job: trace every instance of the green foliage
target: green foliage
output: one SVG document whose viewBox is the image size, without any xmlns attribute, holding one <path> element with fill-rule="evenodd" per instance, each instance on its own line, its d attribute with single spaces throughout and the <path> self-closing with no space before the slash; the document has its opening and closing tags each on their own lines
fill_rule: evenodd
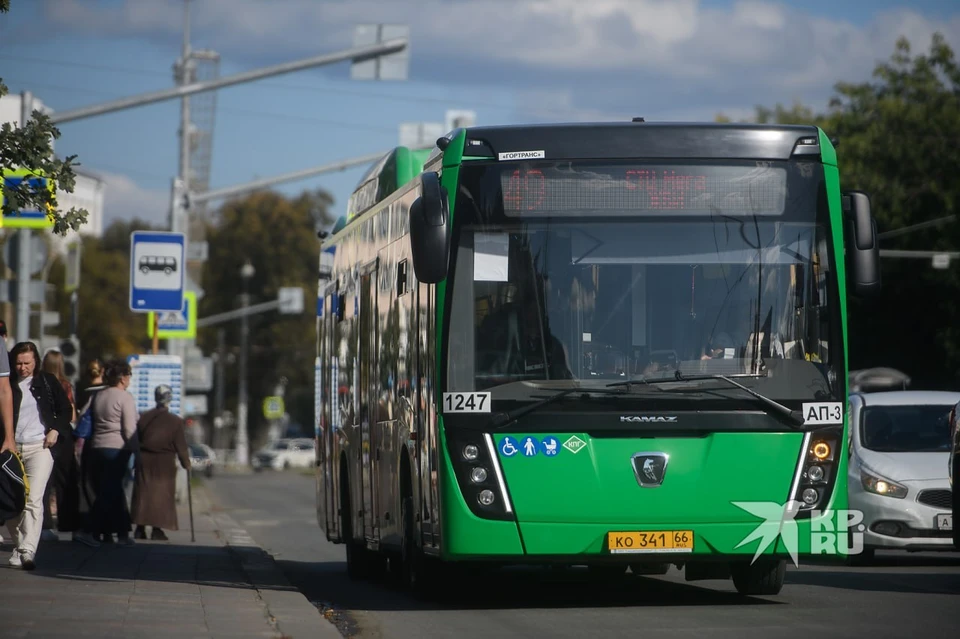
<svg viewBox="0 0 960 639">
<path fill-rule="evenodd" d="M 328 228 L 332 221 L 328 210 L 333 200 L 324 192 L 308 193 L 289 199 L 272 192 L 264 192 L 226 203 L 220 210 L 218 223 L 208 226 L 209 259 L 204 266 L 203 279 L 204 297 L 199 304 L 199 317 L 239 308 L 244 285 L 239 271 L 248 258 L 256 271 L 248 286 L 251 305 L 275 300 L 281 287 L 296 286 L 304 288 L 305 313 L 285 316 L 276 310 L 250 316 L 248 379 L 251 434 L 253 442 L 262 417 L 261 404 L 283 376 L 288 379 L 286 404 L 292 420 L 311 427 L 313 419 L 313 391 L 316 327 L 312 306 L 316 291 L 320 242 L 316 234 L 317 228 Z M 234 358 L 239 356 L 240 321 L 233 321 L 199 330 L 197 342 L 206 353 L 216 351 L 218 329 L 223 327 Z M 232 403 L 237 386 L 236 367 L 232 364 L 227 370 L 227 405 Z"/>
<path fill-rule="evenodd" d="M 839 140 L 838 152 L 843 188 L 869 192 L 880 233 L 955 214 L 960 193 L 957 177 L 960 167 L 960 72 L 953 52 L 939 33 L 934 36 L 927 54 L 912 55 L 910 43 L 900 38 L 889 61 L 877 65 L 869 82 L 837 84 L 827 112 L 820 115 L 801 105 L 757 109 L 757 122 L 814 123 Z M 933 270 L 928 260 L 883 258 L 883 289 L 879 300 L 852 300 L 850 309 L 850 368 L 885 365 L 897 367 L 911 375 L 917 387 L 950 387 L 960 379 L 960 304 L 960 275 L 954 265 L 948 271 Z M 953 251 L 960 249 L 960 220 L 945 225 L 880 240 L 882 249 L 936 250 Z"/>
<path fill-rule="evenodd" d="M 9 188 L 4 184 L 2 191 L 2 215 L 14 214 L 23 210 L 46 210 L 54 225 L 53 232 L 62 235 L 71 229 L 76 230 L 87 221 L 86 210 L 73 208 L 65 213 L 57 209 L 55 194 L 56 189 L 72 193 L 75 183 L 75 175 L 72 168 L 78 164 L 74 162 L 75 156 L 70 156 L 63 160 L 56 158 L 53 153 L 52 142 L 60 137 L 60 132 L 51 122 L 48 116 L 34 109 L 31 120 L 25 125 L 15 128 L 9 123 L 4 123 L 0 129 L 0 170 L 27 169 L 38 175 L 44 176 L 56 187 L 53 191 L 42 189 L 37 190 L 29 188 L 25 182 Z M 10 0 L 0 0 L 0 13 L 9 12 Z M 0 98 L 7 94 L 8 89 L 0 78 Z"/>
</svg>

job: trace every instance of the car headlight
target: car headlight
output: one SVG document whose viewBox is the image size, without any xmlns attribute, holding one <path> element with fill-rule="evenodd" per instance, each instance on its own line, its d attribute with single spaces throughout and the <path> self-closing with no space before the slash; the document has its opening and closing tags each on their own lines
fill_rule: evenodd
<svg viewBox="0 0 960 639">
<path fill-rule="evenodd" d="M 861 484 L 866 491 L 879 495 L 902 499 L 906 497 L 907 493 L 907 488 L 897 483 L 879 476 L 861 467 L 860 472 Z"/>
</svg>

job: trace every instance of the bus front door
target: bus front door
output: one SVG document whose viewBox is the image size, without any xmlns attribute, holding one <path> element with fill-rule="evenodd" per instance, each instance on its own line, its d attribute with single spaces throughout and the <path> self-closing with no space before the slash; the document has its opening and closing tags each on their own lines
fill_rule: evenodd
<svg viewBox="0 0 960 639">
<path fill-rule="evenodd" d="M 361 478 L 363 501 L 363 528 L 365 536 L 369 539 L 376 539 L 377 493 L 374 480 L 375 446 L 373 439 L 373 426 L 376 422 L 377 395 L 375 386 L 376 382 L 377 361 L 376 306 L 373 284 L 376 280 L 376 261 L 361 275 L 359 313 L 359 329 L 360 351 L 359 356 L 360 376 L 358 392 L 360 397 L 359 421 L 361 428 Z"/>
</svg>

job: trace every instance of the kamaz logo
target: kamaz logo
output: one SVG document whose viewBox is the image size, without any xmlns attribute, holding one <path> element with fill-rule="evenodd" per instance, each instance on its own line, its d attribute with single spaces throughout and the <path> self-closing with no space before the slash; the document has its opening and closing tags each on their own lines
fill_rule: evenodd
<svg viewBox="0 0 960 639">
<path fill-rule="evenodd" d="M 659 416 L 637 415 L 632 415 L 628 416 L 620 416 L 621 423 L 674 423 L 678 420 L 677 416 Z"/>
</svg>

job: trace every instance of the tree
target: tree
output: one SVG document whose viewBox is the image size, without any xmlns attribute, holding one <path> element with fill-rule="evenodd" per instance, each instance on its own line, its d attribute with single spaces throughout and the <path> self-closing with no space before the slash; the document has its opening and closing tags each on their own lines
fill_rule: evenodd
<svg viewBox="0 0 960 639">
<path fill-rule="evenodd" d="M 4 123 L 0 129 L 0 168 L 4 173 L 17 169 L 26 169 L 39 176 L 45 176 L 55 188 L 51 190 L 32 188 L 27 180 L 8 185 L 5 180 L 2 187 L 2 212 L 4 216 L 26 210 L 47 211 L 54 224 L 53 232 L 62 235 L 70 229 L 77 230 L 86 222 L 87 214 L 85 210 L 73 208 L 65 214 L 57 209 L 55 194 L 57 189 L 72 193 L 75 183 L 75 175 L 72 168 L 76 156 L 69 156 L 62 161 L 53 155 L 52 141 L 60 137 L 60 132 L 51 122 L 48 116 L 34 109 L 30 121 L 15 128 L 9 123 Z M 11 0 L 0 0 L 0 14 L 9 12 Z M 9 91 L 0 78 L 0 99 Z"/>
<path fill-rule="evenodd" d="M 843 189 L 858 188 L 870 194 L 879 231 L 892 230 L 957 213 L 960 189 L 955 177 L 960 171 L 960 72 L 953 53 L 941 34 L 934 34 L 928 53 L 912 56 L 909 41 L 900 38 L 889 61 L 876 65 L 871 82 L 839 83 L 826 113 L 817 114 L 799 104 L 791 108 L 757 109 L 757 121 L 815 124 L 839 140 L 838 152 Z M 883 259 L 883 286 L 880 298 L 869 301 L 851 299 L 849 332 L 851 368 L 886 365 L 906 371 L 920 387 L 951 387 L 960 379 L 960 275 L 955 268 L 945 271 L 931 269 L 929 262 L 909 259 Z M 960 221 L 948 225 L 881 240 L 881 249 L 960 250 Z"/>
<path fill-rule="evenodd" d="M 250 327 L 248 379 L 251 433 L 253 442 L 259 425 L 258 408 L 282 376 L 288 379 L 287 407 L 293 422 L 312 425 L 316 318 L 311 309 L 318 283 L 319 243 L 316 229 L 328 227 L 332 221 L 328 211 L 333 200 L 323 191 L 288 199 L 273 192 L 264 192 L 226 203 L 218 212 L 218 220 L 206 230 L 210 254 L 203 270 L 204 296 L 198 307 L 200 317 L 238 308 L 243 286 L 239 273 L 244 261 L 250 259 L 256 273 L 249 283 L 251 305 L 276 299 L 280 287 L 299 286 L 305 289 L 306 312 L 299 315 L 284 315 L 274 311 L 249 317 Z M 228 342 L 239 353 L 239 320 L 199 330 L 198 343 L 205 352 L 215 352 L 217 329 L 224 328 Z M 228 369 L 226 402 L 234 402 L 237 383 L 235 366 Z"/>
<path fill-rule="evenodd" d="M 84 363 L 94 358 L 104 360 L 146 352 L 152 341 L 147 335 L 145 314 L 129 310 L 130 234 L 137 230 L 155 230 L 148 223 L 138 220 L 131 221 L 117 220 L 108 227 L 101 238 L 83 237 L 81 271 L 81 285 L 78 290 L 78 320 L 77 335 L 81 343 L 82 357 Z M 51 271 L 49 281 L 57 288 L 56 308 L 63 319 L 62 327 L 70 316 L 70 296 L 63 292 L 64 268 L 60 259 L 58 264 Z"/>
</svg>

